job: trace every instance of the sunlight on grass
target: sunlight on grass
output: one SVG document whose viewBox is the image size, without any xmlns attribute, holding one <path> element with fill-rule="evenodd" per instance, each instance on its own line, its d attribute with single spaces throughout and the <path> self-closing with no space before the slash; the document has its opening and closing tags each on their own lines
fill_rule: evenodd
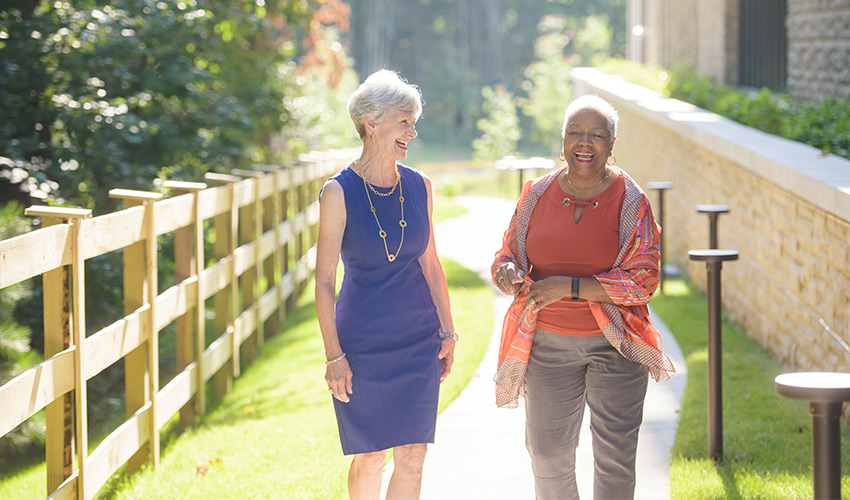
<svg viewBox="0 0 850 500">
<path fill-rule="evenodd" d="M 777 500 L 813 498 L 811 470 L 811 422 L 806 402 L 787 399 L 776 395 L 774 377 L 788 370 L 748 338 L 745 332 L 727 321 L 723 323 L 723 395 L 724 460 L 716 464 L 708 458 L 707 405 L 707 324 L 706 298 L 689 283 L 682 280 L 667 280 L 665 284 L 665 295 L 656 294 L 651 305 L 674 333 L 688 362 L 688 384 L 683 400 L 671 467 L 671 500 L 714 500 L 719 499 L 742 500 Z M 850 457 L 850 433 L 845 423 L 842 427 L 842 454 L 844 461 L 842 484 L 843 495 L 850 495 L 850 468 L 846 457 Z"/>
<path fill-rule="evenodd" d="M 148 470 L 112 485 L 116 493 L 102 498 L 136 499 L 151 498 L 151 491 L 160 499 L 231 499 L 236 491 L 240 498 L 334 499 L 346 497 L 346 480 L 349 461 L 341 452 L 334 413 L 324 380 L 324 355 L 312 300 L 312 287 L 308 287 L 296 310 L 290 314 L 280 334 L 267 341 L 259 358 L 249 365 L 234 385 L 233 390 L 213 411 L 203 418 L 201 426 L 179 437 L 163 452 L 160 470 Z M 456 360 L 452 374 L 441 386 L 440 409 L 445 408 L 469 382 L 486 349 L 493 327 L 492 291 L 477 275 L 453 262 L 443 260 L 450 287 L 455 325 L 462 338 L 456 351 Z"/>
</svg>

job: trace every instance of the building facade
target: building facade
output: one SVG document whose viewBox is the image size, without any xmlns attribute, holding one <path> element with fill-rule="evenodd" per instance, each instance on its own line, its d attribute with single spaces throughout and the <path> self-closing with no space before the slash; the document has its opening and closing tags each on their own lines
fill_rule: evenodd
<svg viewBox="0 0 850 500">
<path fill-rule="evenodd" d="M 627 58 L 648 64 L 668 67 L 680 63 L 691 65 L 701 74 L 712 76 L 716 82 L 732 86 L 766 87 L 773 90 L 786 91 L 796 100 L 820 100 L 826 97 L 850 98 L 850 0 L 627 0 Z"/>
</svg>

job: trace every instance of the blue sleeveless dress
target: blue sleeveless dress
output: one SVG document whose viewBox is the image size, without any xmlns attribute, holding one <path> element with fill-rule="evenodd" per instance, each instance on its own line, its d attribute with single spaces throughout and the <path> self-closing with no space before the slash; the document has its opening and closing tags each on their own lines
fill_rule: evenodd
<svg viewBox="0 0 850 500">
<path fill-rule="evenodd" d="M 343 187 L 347 217 L 341 249 L 344 275 L 336 305 L 336 323 L 340 344 L 353 373 L 353 393 L 348 404 L 333 399 L 343 451 L 345 455 L 383 450 L 406 444 L 434 442 L 441 365 L 438 359 L 440 321 L 418 259 L 425 252 L 430 236 L 430 223 L 427 210 L 427 194 L 424 180 L 418 171 L 399 164 L 401 189 L 386 197 L 369 194 L 386 237 L 389 253 L 396 253 L 401 236 L 401 206 L 399 195 L 403 192 L 405 228 L 403 244 L 396 259 L 390 263 L 369 203 L 363 179 L 348 166 L 333 177 Z M 376 188 L 380 192 L 388 192 L 389 188 Z"/>
</svg>

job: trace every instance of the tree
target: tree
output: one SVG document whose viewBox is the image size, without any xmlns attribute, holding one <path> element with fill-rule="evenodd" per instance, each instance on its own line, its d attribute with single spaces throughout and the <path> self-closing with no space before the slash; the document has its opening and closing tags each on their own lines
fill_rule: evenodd
<svg viewBox="0 0 850 500">
<path fill-rule="evenodd" d="M 561 15 L 549 15 L 543 17 L 537 27 L 539 35 L 535 44 L 535 59 L 525 69 L 522 87 L 527 93 L 528 98 L 520 98 L 520 105 L 524 114 L 534 119 L 534 127 L 530 135 L 532 141 L 547 145 L 552 152 L 560 150 L 560 133 L 563 123 L 563 112 L 572 98 L 569 73 L 572 67 L 581 64 L 596 64 L 609 55 L 611 41 L 611 32 L 604 20 L 598 16 L 591 16 L 578 20 Z"/>
<path fill-rule="evenodd" d="M 494 87 L 484 86 L 481 92 L 484 99 L 483 108 L 485 117 L 478 120 L 477 127 L 482 132 L 481 136 L 473 141 L 474 158 L 485 160 L 496 159 L 515 154 L 517 143 L 521 136 L 514 97 L 502 84 Z"/>
<path fill-rule="evenodd" d="M 23 7 L 0 9 L 0 115 L 0 177 L 6 177 L 4 195 L 20 188 L 29 196 L 60 204 L 65 202 L 105 212 L 116 208 L 105 192 L 114 187 L 151 190 L 151 183 L 164 166 L 172 178 L 198 180 L 205 171 L 271 161 L 269 139 L 290 123 L 292 115 L 285 98 L 300 95 L 301 88 L 290 66 L 312 55 L 323 32 L 322 21 L 347 23 L 346 3 L 336 0 L 222 0 L 170 2 L 119 0 L 105 4 L 92 0 L 72 2 L 20 2 Z"/>
</svg>

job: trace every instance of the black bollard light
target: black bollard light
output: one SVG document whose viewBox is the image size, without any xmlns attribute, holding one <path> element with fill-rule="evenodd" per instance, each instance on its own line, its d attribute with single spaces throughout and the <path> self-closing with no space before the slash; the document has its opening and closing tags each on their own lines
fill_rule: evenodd
<svg viewBox="0 0 850 500">
<path fill-rule="evenodd" d="M 726 205 L 714 204 L 701 204 L 697 206 L 697 211 L 701 213 L 707 213 L 709 217 L 709 249 L 718 249 L 717 238 L 717 221 L 720 214 L 729 212 L 730 208 Z"/>
<path fill-rule="evenodd" d="M 721 292 L 721 279 L 722 261 L 738 260 L 738 252 L 733 250 L 704 249 L 689 251 L 689 259 L 696 261 L 705 261 L 707 269 L 708 333 L 708 365 L 709 420 L 708 424 L 709 454 L 714 461 L 722 461 L 723 453 L 722 396 L 722 326 L 721 313 L 722 309 Z"/>
<path fill-rule="evenodd" d="M 778 375 L 775 379 L 777 393 L 787 398 L 809 401 L 812 420 L 812 440 L 814 499 L 819 500 L 841 499 L 840 417 L 843 401 L 850 401 L 850 373 L 818 372 L 801 372 Z"/>
<path fill-rule="evenodd" d="M 659 265 L 660 269 L 659 280 L 659 289 L 662 294 L 664 293 L 664 282 L 666 275 L 664 261 L 665 257 L 664 242 L 664 191 L 668 190 L 673 188 L 673 183 L 669 181 L 657 181 L 647 183 L 647 189 L 658 190 L 658 224 L 663 228 L 659 245 L 660 255 L 660 260 Z"/>
</svg>

